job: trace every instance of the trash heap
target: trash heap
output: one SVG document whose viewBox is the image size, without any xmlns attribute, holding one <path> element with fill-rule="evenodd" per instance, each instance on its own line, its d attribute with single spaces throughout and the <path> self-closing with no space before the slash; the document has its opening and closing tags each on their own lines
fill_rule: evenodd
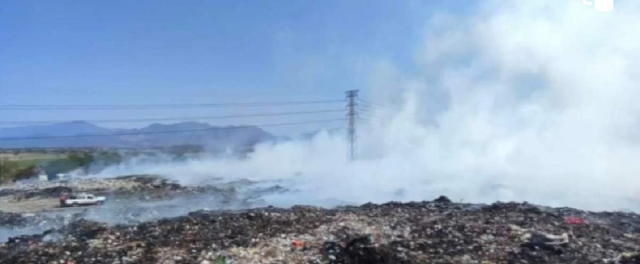
<svg viewBox="0 0 640 264">
<path fill-rule="evenodd" d="M 79 214 L 56 215 L 39 213 L 33 214 L 24 214 L 0 212 L 0 241 L 4 242 L 9 238 L 16 235 L 42 233 L 47 230 L 64 226 L 80 218 Z"/>
<path fill-rule="evenodd" d="M 81 220 L 74 221 L 60 229 L 47 231 L 38 235 L 15 237 L 0 245 L 0 263 L 75 263 L 156 263 L 173 264 L 184 263 L 211 264 L 234 263 L 339 263 L 350 264 L 465 263 L 618 263 L 625 264 L 640 263 L 640 234 L 637 228 L 640 223 L 639 215 L 624 213 L 593 213 L 540 207 L 524 203 L 497 203 L 490 205 L 456 204 L 441 196 L 437 201 L 428 202 L 369 204 L 330 209 L 302 206 L 285 209 L 271 207 L 239 211 L 197 211 L 184 216 L 131 225 L 110 226 L 103 223 Z"/>
<path fill-rule="evenodd" d="M 38 227 L 46 228 L 50 228 L 59 227 L 69 223 L 80 218 L 81 214 L 78 213 L 62 215 L 64 214 L 47 214 L 43 213 L 27 214 L 12 213 L 4 212 L 0 212 L 0 228 L 5 229 L 14 229 Z"/>
<path fill-rule="evenodd" d="M 14 226 L 18 227 L 25 226 L 30 222 L 29 219 L 21 214 L 5 212 L 0 212 L 0 226 Z"/>
</svg>

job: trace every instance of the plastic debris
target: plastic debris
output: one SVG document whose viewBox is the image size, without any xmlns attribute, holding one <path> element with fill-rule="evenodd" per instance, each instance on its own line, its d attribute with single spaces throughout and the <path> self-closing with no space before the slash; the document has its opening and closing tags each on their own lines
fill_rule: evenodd
<svg viewBox="0 0 640 264">
<path fill-rule="evenodd" d="M 587 224 L 586 220 L 582 219 L 584 218 L 576 217 L 569 217 L 565 218 L 565 223 L 572 225 L 583 225 Z"/>
<path fill-rule="evenodd" d="M 292 247 L 296 248 L 297 249 L 303 249 L 305 246 L 304 242 L 299 240 L 294 240 L 292 243 Z"/>
</svg>

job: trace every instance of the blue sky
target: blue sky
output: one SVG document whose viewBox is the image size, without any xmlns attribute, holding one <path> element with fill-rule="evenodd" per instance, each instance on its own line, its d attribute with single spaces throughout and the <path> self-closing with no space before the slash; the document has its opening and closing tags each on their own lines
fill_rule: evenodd
<svg viewBox="0 0 640 264">
<path fill-rule="evenodd" d="M 427 30 L 426 23 L 432 13 L 438 11 L 460 13 L 470 8 L 465 0 L 445 1 L 428 0 L 420 1 L 301 1 L 295 0 L 265 1 L 20 1 L 7 0 L 0 5 L 0 104 L 124 104 L 209 103 L 341 99 L 346 89 L 361 89 L 365 98 L 371 77 L 371 66 L 380 61 L 389 61 L 405 72 L 415 71 L 414 62 L 417 51 Z M 13 121 L 169 117 L 306 110 L 298 106 L 285 108 L 231 109 L 208 108 L 183 110 L 61 111 L 30 111 L 0 110 L 0 122 Z M 215 125 L 260 124 L 331 118 L 336 114 L 321 116 L 209 121 Z M 276 133 L 286 134 L 318 129 L 317 125 L 299 128 L 277 129 Z M 310 108 L 334 109 L 344 107 L 338 104 Z M 104 126 L 128 127 L 146 124 L 108 124 Z"/>
</svg>

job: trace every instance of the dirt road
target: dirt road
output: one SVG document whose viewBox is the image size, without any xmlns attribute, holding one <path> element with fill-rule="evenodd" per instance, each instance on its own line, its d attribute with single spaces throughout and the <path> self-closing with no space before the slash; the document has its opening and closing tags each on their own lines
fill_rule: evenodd
<svg viewBox="0 0 640 264">
<path fill-rule="evenodd" d="M 14 201 L 16 202 L 8 201 L 0 201 L 0 211 L 16 213 L 33 213 L 43 211 L 53 210 L 58 209 L 62 209 L 59 205 L 59 200 L 54 198 L 50 198 L 46 199 L 38 199 L 32 200 Z"/>
</svg>

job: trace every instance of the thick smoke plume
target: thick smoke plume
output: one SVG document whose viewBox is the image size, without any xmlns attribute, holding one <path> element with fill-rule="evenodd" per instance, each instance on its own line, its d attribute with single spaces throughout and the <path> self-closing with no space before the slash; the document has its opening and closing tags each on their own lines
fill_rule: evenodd
<svg viewBox="0 0 640 264">
<path fill-rule="evenodd" d="M 640 209 L 640 103 L 640 34 L 640 1 L 618 1 L 614 13 L 599 13 L 577 1 L 484 1 L 469 17 L 438 13 L 431 17 L 425 27 L 426 37 L 416 56 L 416 64 L 422 74 L 406 74 L 394 67 L 393 62 L 381 62 L 372 74 L 371 101 L 380 103 L 365 125 L 359 129 L 359 160 L 349 161 L 345 138 L 321 134 L 311 141 L 260 146 L 248 159 L 200 159 L 177 164 L 128 166 L 112 168 L 102 173 L 106 175 L 128 172 L 163 174 L 189 184 L 198 184 L 212 178 L 270 180 L 277 180 L 299 191 L 290 197 L 290 203 L 319 203 L 335 200 L 359 203 L 395 200 L 425 200 L 441 195 L 469 202 L 524 201 L 553 206 L 569 206 L 599 210 Z"/>
</svg>

